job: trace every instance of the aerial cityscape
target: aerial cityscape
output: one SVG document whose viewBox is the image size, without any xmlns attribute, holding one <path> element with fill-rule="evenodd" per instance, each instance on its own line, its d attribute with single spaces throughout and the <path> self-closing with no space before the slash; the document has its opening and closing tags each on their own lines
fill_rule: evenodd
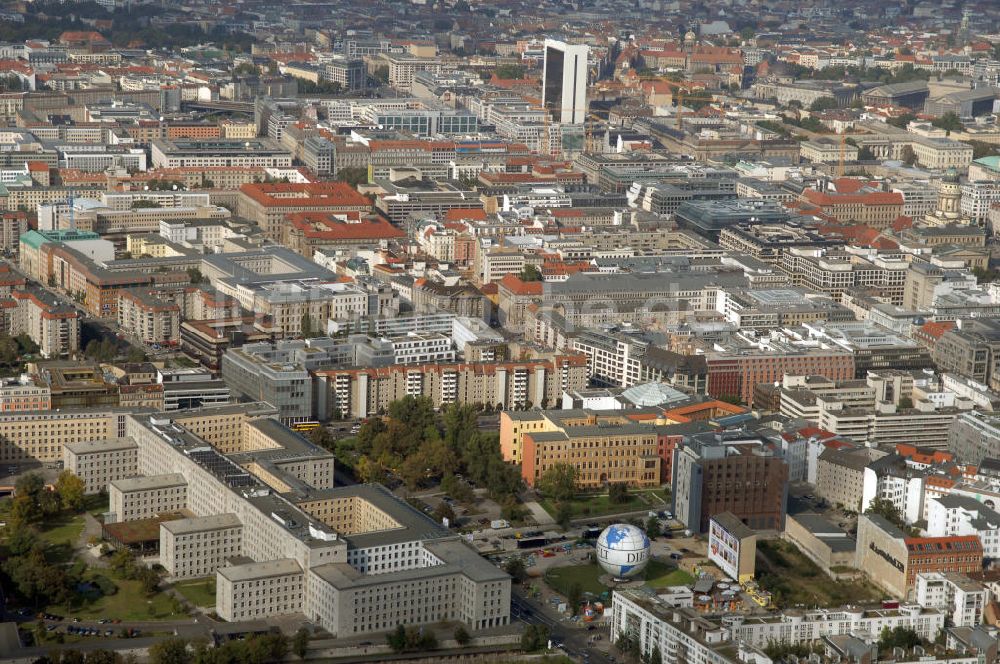
<svg viewBox="0 0 1000 664">
<path fill-rule="evenodd" d="M 1000 664 L 1000 3 L 995 0 L 291 0 L 0 0 L 0 664 L 454 663 L 519 664 Z"/>
</svg>

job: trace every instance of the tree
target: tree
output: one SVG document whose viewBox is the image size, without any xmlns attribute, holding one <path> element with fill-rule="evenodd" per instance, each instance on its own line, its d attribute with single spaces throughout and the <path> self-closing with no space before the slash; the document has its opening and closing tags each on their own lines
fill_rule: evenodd
<svg viewBox="0 0 1000 664">
<path fill-rule="evenodd" d="M 498 66 L 494 72 L 494 73 L 498 79 L 507 80 L 520 80 L 524 78 L 526 73 L 526 70 L 524 66 L 515 64 L 504 64 Z"/>
<path fill-rule="evenodd" d="M 910 166 L 914 165 L 917 161 L 917 157 L 913 148 L 911 145 L 907 144 L 900 150 L 900 160 L 907 165 Z"/>
<path fill-rule="evenodd" d="M 574 582 L 567 591 L 567 599 L 572 617 L 578 614 L 583 592 L 582 588 L 579 582 Z"/>
<path fill-rule="evenodd" d="M 199 268 L 195 267 L 187 268 L 187 273 L 192 284 L 197 284 L 202 283 L 205 279 Z"/>
<path fill-rule="evenodd" d="M 133 346 L 131 346 L 125 356 L 125 361 L 129 363 L 140 363 L 146 361 L 147 357 L 144 351 L 140 348 Z"/>
<path fill-rule="evenodd" d="M 62 502 L 57 492 L 47 490 L 40 493 L 38 497 L 38 503 L 40 511 L 43 517 L 49 517 L 57 515 L 62 509 Z"/>
<path fill-rule="evenodd" d="M 361 456 L 355 469 L 359 479 L 366 483 L 382 483 L 385 478 L 385 470 L 379 462 L 373 460 L 367 456 Z"/>
<path fill-rule="evenodd" d="M 65 509 L 77 512 L 83 509 L 85 489 L 85 483 L 70 470 L 63 470 L 58 477 L 55 487 Z"/>
<path fill-rule="evenodd" d="M 311 443 L 328 450 L 332 450 L 336 441 L 335 437 L 330 432 L 326 427 L 320 426 L 312 431 L 309 436 Z"/>
<path fill-rule="evenodd" d="M 535 282 L 543 280 L 543 275 L 537 266 L 530 264 L 525 265 L 525 266 L 520 274 L 520 280 L 527 282 Z"/>
<path fill-rule="evenodd" d="M 837 101 L 834 97 L 819 97 L 810 104 L 809 110 L 813 112 L 820 112 L 838 108 L 839 105 Z"/>
<path fill-rule="evenodd" d="M 903 648 L 905 650 L 910 650 L 922 642 L 919 636 L 912 628 L 900 626 L 891 629 L 887 627 L 882 630 L 878 643 L 879 652 L 883 653 L 891 651 L 897 647 Z"/>
<path fill-rule="evenodd" d="M 647 535 L 650 539 L 654 539 L 662 534 L 662 531 L 659 520 L 656 516 L 649 516 L 646 521 L 645 528 Z"/>
<path fill-rule="evenodd" d="M 529 652 L 535 651 L 547 646 L 549 635 L 549 629 L 544 625 L 533 624 L 528 626 L 522 634 L 521 643 L 522 650 Z"/>
<path fill-rule="evenodd" d="M 874 161 L 876 158 L 872 150 L 868 146 L 864 146 L 858 150 L 858 161 Z"/>
<path fill-rule="evenodd" d="M 256 76 L 259 72 L 258 68 L 251 63 L 242 63 L 233 70 L 234 77 Z"/>
<path fill-rule="evenodd" d="M 136 578 L 140 581 L 143 592 L 149 595 L 155 593 L 158 587 L 159 579 L 159 575 L 153 570 L 147 567 L 137 567 L 135 574 Z"/>
<path fill-rule="evenodd" d="M 312 319 L 309 313 L 304 313 L 301 318 L 301 333 L 304 338 L 310 338 L 313 334 L 313 328 Z"/>
<path fill-rule="evenodd" d="M 527 578 L 527 573 L 524 561 L 519 557 L 513 557 L 508 559 L 504 565 L 504 569 L 512 578 L 516 582 L 520 582 Z"/>
<path fill-rule="evenodd" d="M 466 646 L 471 640 L 471 636 L 463 625 L 459 625 L 455 630 L 453 635 L 454 640 L 461 646 Z"/>
<path fill-rule="evenodd" d="M 404 651 L 406 647 L 406 632 L 405 627 L 400 623 L 394 630 L 387 635 L 386 639 L 389 646 L 393 651 L 393 652 L 400 653 Z"/>
<path fill-rule="evenodd" d="M 356 188 L 363 184 L 368 184 L 368 169 L 361 167 L 345 167 L 338 169 L 336 177 L 338 181 L 347 183 Z"/>
<path fill-rule="evenodd" d="M 464 503 L 470 503 L 475 499 L 475 495 L 471 487 L 466 483 L 456 478 L 453 473 L 447 473 L 442 479 L 440 486 L 443 491 L 459 502 Z"/>
<path fill-rule="evenodd" d="M 115 652 L 107 650 L 99 649 L 87 653 L 83 658 L 84 664 L 117 664 L 121 661 L 119 656 Z M 64 652 L 61 662 L 64 663 L 68 661 Z"/>
<path fill-rule="evenodd" d="M 622 504 L 628 502 L 629 498 L 628 485 L 622 482 L 623 483 L 613 483 L 609 484 L 609 499 L 612 504 Z"/>
<path fill-rule="evenodd" d="M 650 652 L 647 658 L 647 664 L 663 664 L 661 652 L 658 646 L 654 646 Z"/>
<path fill-rule="evenodd" d="M 569 500 L 574 496 L 576 488 L 577 472 L 574 466 L 564 463 L 557 463 L 545 470 L 539 480 L 538 485 L 544 495 L 558 501 Z"/>
<path fill-rule="evenodd" d="M 615 645 L 622 654 L 626 660 L 635 661 L 640 659 L 642 654 L 640 638 L 630 631 L 619 633 L 615 641 Z"/>
<path fill-rule="evenodd" d="M 434 517 L 440 522 L 447 518 L 450 524 L 454 523 L 456 516 L 452 507 L 447 502 L 441 501 L 436 507 L 433 513 Z"/>
<path fill-rule="evenodd" d="M 149 647 L 148 654 L 150 664 L 187 664 L 193 660 L 187 649 L 187 645 L 184 640 L 177 638 L 170 638 L 155 643 Z"/>
<path fill-rule="evenodd" d="M 911 113 L 905 113 L 901 115 L 887 120 L 887 124 L 900 128 L 906 128 L 910 123 L 916 119 L 915 115 Z"/>
<path fill-rule="evenodd" d="M 507 495 L 501 503 L 501 518 L 513 522 L 518 522 L 523 521 L 526 516 L 526 508 L 520 503 L 514 495 Z"/>
<path fill-rule="evenodd" d="M 570 528 L 572 519 L 572 509 L 568 502 L 562 501 L 556 504 L 555 522 L 564 530 L 568 530 Z"/>
<path fill-rule="evenodd" d="M 44 489 L 44 481 L 41 475 L 34 473 L 30 473 L 20 477 L 15 483 L 15 495 L 26 495 L 32 499 L 37 501 L 39 495 Z"/>
<path fill-rule="evenodd" d="M 300 628 L 292 638 L 291 649 L 294 654 L 301 659 L 304 659 L 307 652 L 309 641 L 309 631 L 305 628 Z"/>
<path fill-rule="evenodd" d="M 958 115 L 953 112 L 948 112 L 941 116 L 931 121 L 932 125 L 938 128 L 943 129 L 949 132 L 961 130 L 963 127 L 962 123 Z"/>
</svg>

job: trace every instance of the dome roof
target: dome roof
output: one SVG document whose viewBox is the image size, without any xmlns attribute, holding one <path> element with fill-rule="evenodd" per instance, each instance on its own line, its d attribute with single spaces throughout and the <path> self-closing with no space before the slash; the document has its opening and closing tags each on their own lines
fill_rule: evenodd
<svg viewBox="0 0 1000 664">
<path fill-rule="evenodd" d="M 954 167 L 949 167 L 945 172 L 943 179 L 946 182 L 959 183 L 959 175 L 957 169 Z"/>
<path fill-rule="evenodd" d="M 622 392 L 622 396 L 639 407 L 650 407 L 685 400 L 687 395 L 663 383 L 651 382 L 630 387 Z"/>
<path fill-rule="evenodd" d="M 697 37 L 697 35 L 691 30 L 690 30 L 685 34 L 684 39 L 685 42 L 691 41 L 690 42 L 696 41 Z"/>
</svg>

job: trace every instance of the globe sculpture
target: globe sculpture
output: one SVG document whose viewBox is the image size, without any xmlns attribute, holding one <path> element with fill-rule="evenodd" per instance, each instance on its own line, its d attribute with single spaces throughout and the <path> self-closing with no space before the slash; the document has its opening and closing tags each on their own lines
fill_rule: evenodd
<svg viewBox="0 0 1000 664">
<path fill-rule="evenodd" d="M 633 525 L 627 524 L 614 524 L 607 527 L 599 536 L 596 545 L 598 562 L 605 571 L 617 579 L 626 579 L 631 578 L 642 572 L 648 563 L 651 545 L 649 539 L 643 530 Z"/>
</svg>

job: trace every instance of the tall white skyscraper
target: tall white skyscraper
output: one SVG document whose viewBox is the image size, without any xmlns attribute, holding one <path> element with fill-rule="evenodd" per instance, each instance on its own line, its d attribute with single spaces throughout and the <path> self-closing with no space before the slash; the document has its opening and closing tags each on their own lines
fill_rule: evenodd
<svg viewBox="0 0 1000 664">
<path fill-rule="evenodd" d="M 585 45 L 571 45 L 560 41 L 547 39 L 545 43 L 544 71 L 543 76 L 543 104 L 554 120 L 561 123 L 580 124 L 585 121 L 587 113 L 587 104 L 586 99 L 589 47 Z"/>
</svg>

